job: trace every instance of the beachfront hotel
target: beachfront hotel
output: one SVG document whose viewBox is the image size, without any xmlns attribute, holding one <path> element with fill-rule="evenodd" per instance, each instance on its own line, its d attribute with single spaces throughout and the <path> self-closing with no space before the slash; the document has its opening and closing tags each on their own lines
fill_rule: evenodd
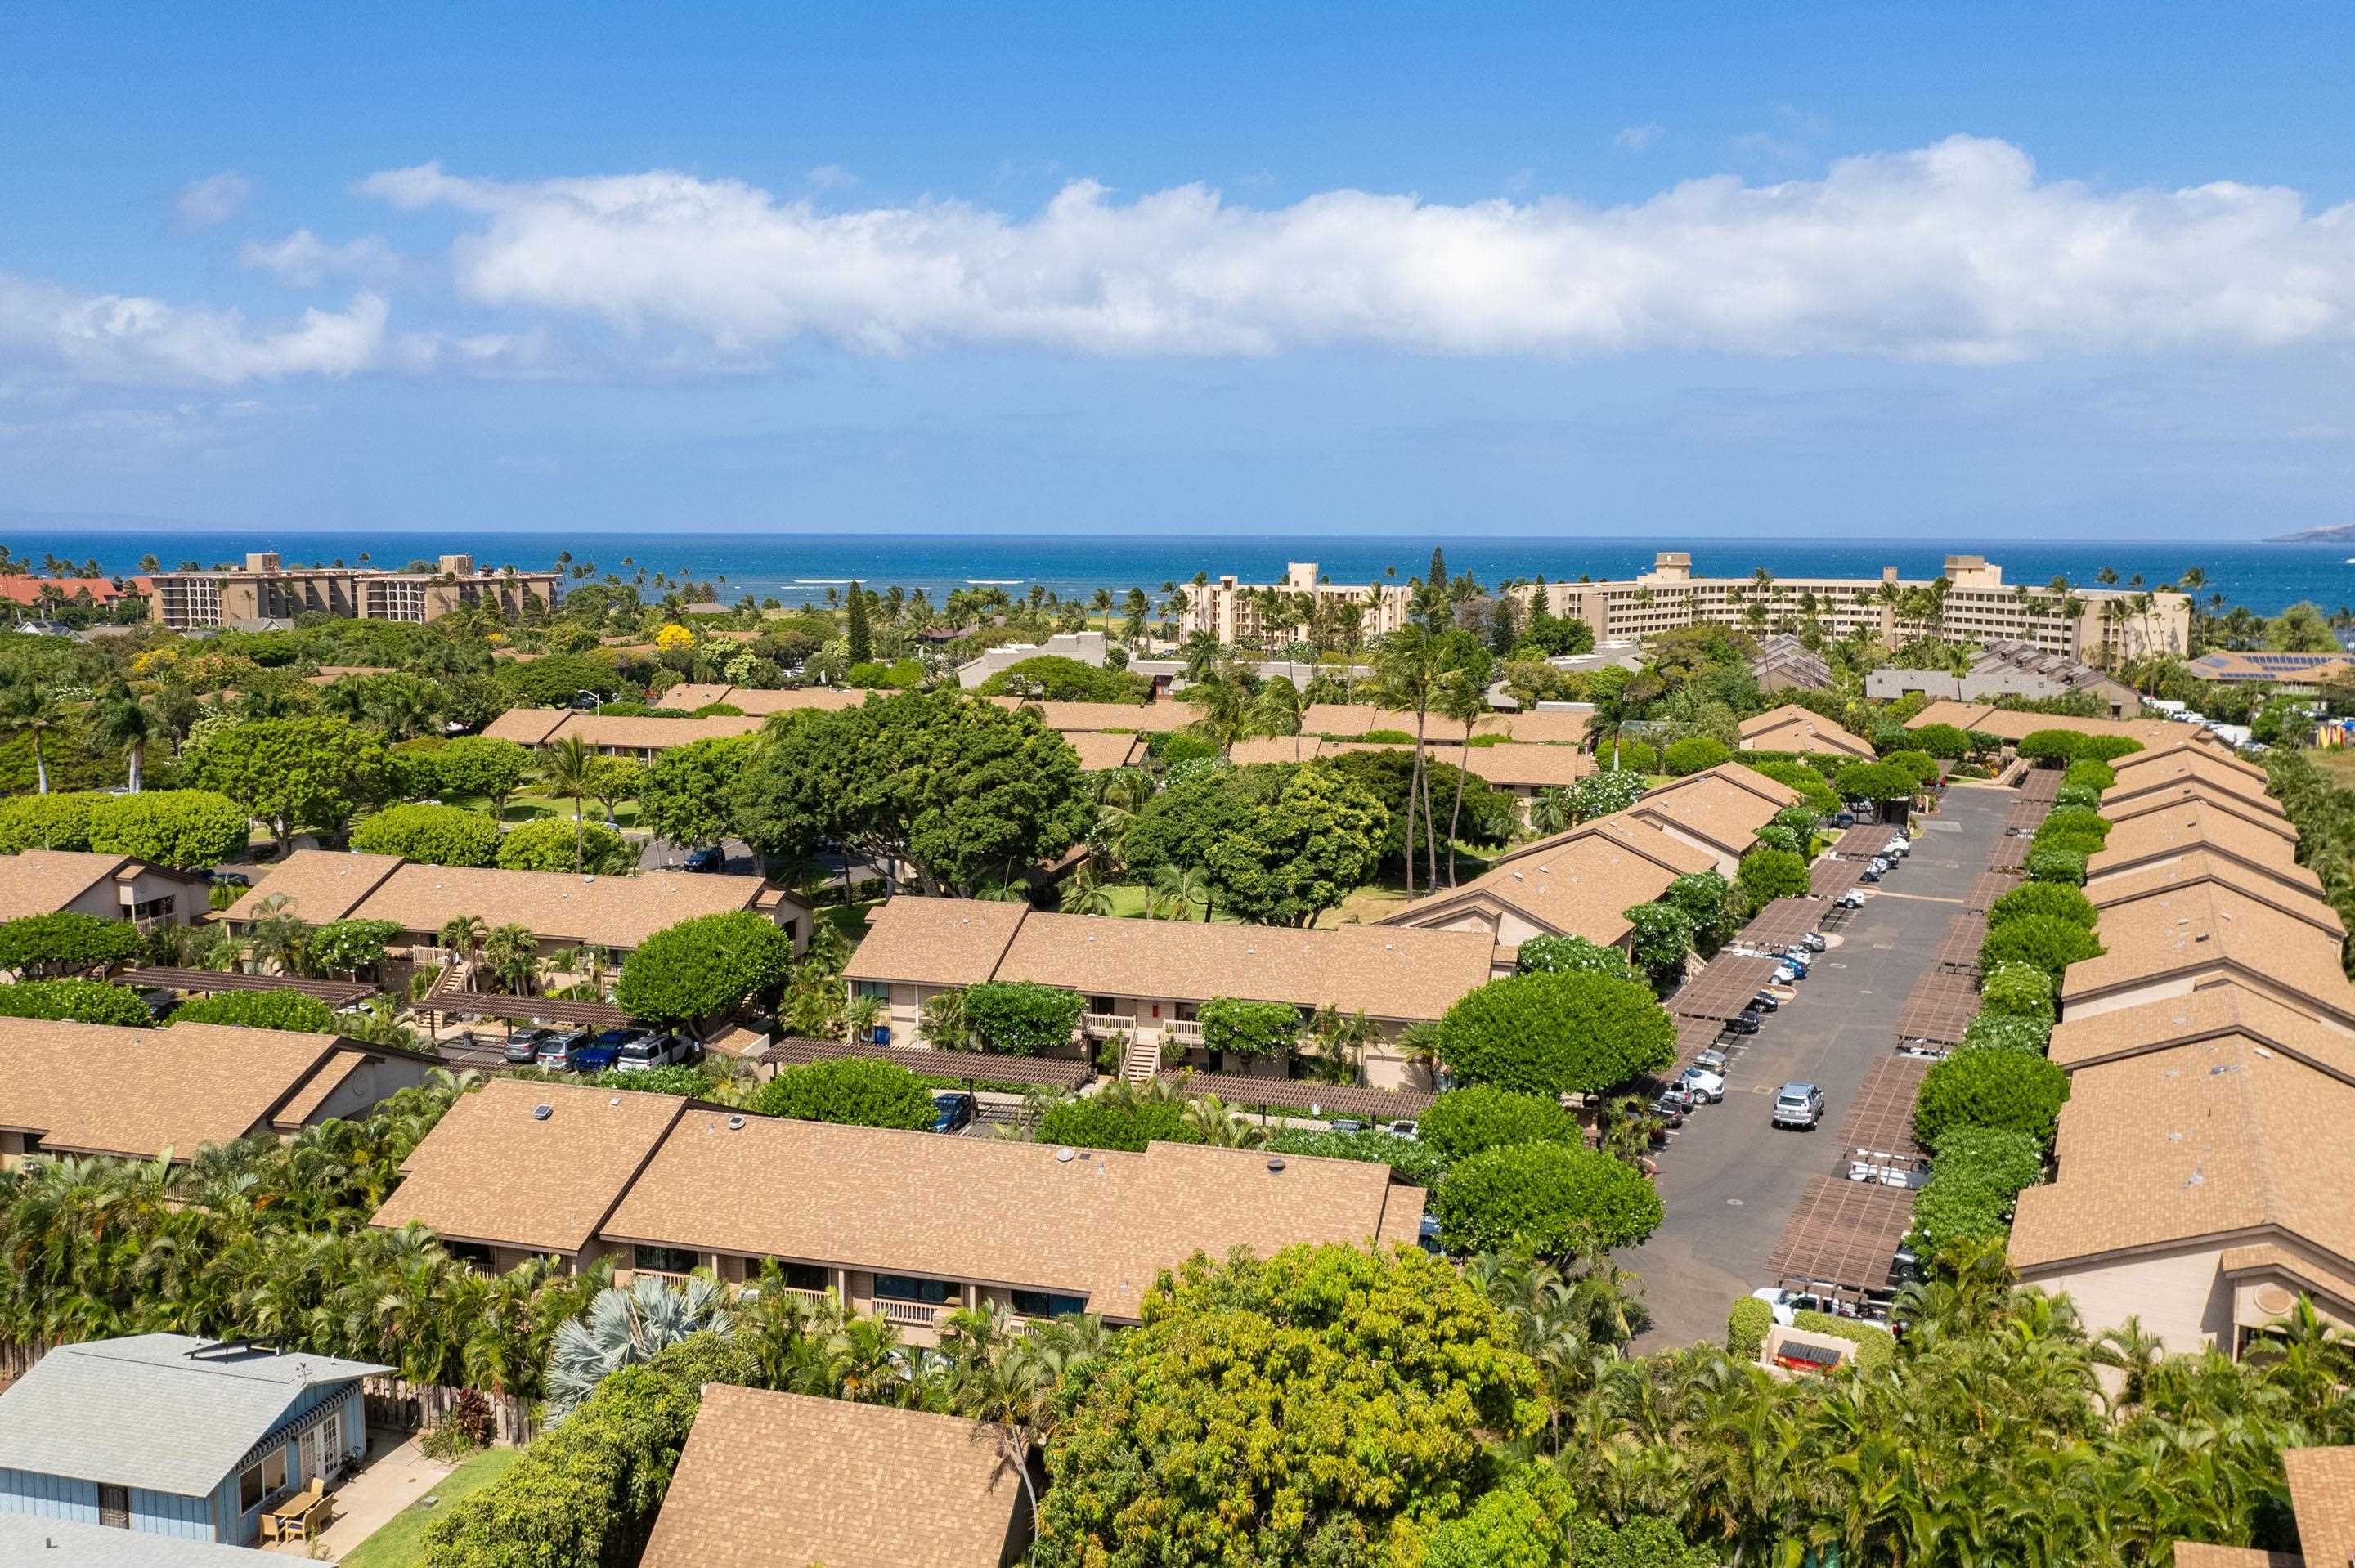
<svg viewBox="0 0 2355 1568">
<path fill-rule="evenodd" d="M 559 595 L 560 573 L 480 570 L 470 554 L 443 555 L 432 572 L 398 572 L 365 567 L 287 567 L 276 552 L 249 553 L 241 568 L 155 573 L 149 618 L 176 630 L 226 627 L 241 630 L 308 613 L 419 623 L 431 622 L 464 606 L 487 603 L 508 614 L 518 613 L 529 603 L 552 610 Z"/>
<path fill-rule="evenodd" d="M 2014 640 L 2110 669 L 2149 653 L 2185 653 L 2190 632 L 2190 599 L 2174 592 L 2073 587 L 2064 596 L 2046 587 L 2005 584 L 2000 567 L 1977 555 L 1949 555 L 1939 580 L 1902 579 L 1892 566 L 1876 578 L 1696 577 L 1689 552 L 1657 553 L 1653 569 L 1630 580 L 1558 582 L 1542 585 L 1550 612 L 1589 624 L 1598 641 L 1643 638 L 1695 625 L 1719 625 L 1759 632 L 1796 630 L 1812 620 L 1829 636 L 1872 635 L 1890 646 L 1923 633 L 1971 645 Z M 1526 601 L 1540 589 L 1526 585 L 1511 591 Z"/>
<path fill-rule="evenodd" d="M 1316 563 L 1288 562 L 1284 583 L 1269 585 L 1241 584 L 1233 574 L 1180 587 L 1186 602 L 1180 625 L 1181 636 L 1208 630 L 1224 645 L 1264 644 L 1276 632 L 1284 641 L 1308 640 L 1313 630 L 1305 620 L 1287 627 L 1271 623 L 1271 617 L 1314 615 L 1320 620 L 1344 605 L 1360 606 L 1359 636 L 1368 641 L 1399 630 L 1408 622 L 1412 590 L 1404 583 L 1336 585 L 1321 578 Z"/>
</svg>

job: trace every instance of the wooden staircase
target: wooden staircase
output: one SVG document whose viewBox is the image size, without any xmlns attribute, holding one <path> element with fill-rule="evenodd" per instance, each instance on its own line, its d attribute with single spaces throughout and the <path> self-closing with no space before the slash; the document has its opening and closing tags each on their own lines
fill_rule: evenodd
<svg viewBox="0 0 2355 1568">
<path fill-rule="evenodd" d="M 1127 1044 L 1123 1056 L 1122 1077 L 1124 1081 L 1133 1085 L 1149 1084 L 1157 1075 L 1161 1053 L 1158 1042 L 1132 1038 Z"/>
</svg>

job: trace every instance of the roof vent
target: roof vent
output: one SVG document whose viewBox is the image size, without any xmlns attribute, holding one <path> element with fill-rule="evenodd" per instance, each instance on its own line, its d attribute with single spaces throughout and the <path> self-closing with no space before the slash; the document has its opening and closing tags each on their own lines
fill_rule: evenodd
<svg viewBox="0 0 2355 1568">
<path fill-rule="evenodd" d="M 1059 1163 L 1068 1163 L 1075 1158 L 1076 1151 L 1073 1148 L 1067 1146 L 1059 1148 L 1056 1151 L 1055 1158 Z"/>
<path fill-rule="evenodd" d="M 550 1104 L 542 1103 L 535 1106 L 532 1114 L 535 1121 L 547 1121 L 552 1115 L 553 1107 Z"/>
<path fill-rule="evenodd" d="M 741 1130 L 746 1124 L 744 1116 L 739 1115 L 731 1115 L 728 1119 L 727 1125 L 730 1130 Z"/>
<path fill-rule="evenodd" d="M 2212 933 L 2203 932 L 2195 935 L 2194 939 L 2195 943 L 2203 943 L 2211 939 Z"/>
<path fill-rule="evenodd" d="M 618 1107 L 623 1103 L 620 1096 L 617 1094 L 609 1098 L 609 1106 Z"/>
<path fill-rule="evenodd" d="M 1281 1157 L 1272 1157 L 1266 1162 L 1266 1169 L 1273 1173 L 1281 1173 L 1285 1168 L 1285 1162 Z"/>
<path fill-rule="evenodd" d="M 2258 1057 L 2268 1060 L 2273 1059 L 2274 1053 L 2266 1047 L 2259 1046 L 2254 1048 L 2254 1054 Z"/>
</svg>

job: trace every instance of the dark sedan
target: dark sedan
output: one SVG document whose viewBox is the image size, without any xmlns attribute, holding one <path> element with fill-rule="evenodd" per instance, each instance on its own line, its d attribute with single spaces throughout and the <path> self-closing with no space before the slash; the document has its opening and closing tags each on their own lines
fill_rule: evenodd
<svg viewBox="0 0 2355 1568">
<path fill-rule="evenodd" d="M 978 1107 L 975 1095 L 960 1092 L 943 1092 L 933 1096 L 934 1117 L 930 1129 L 936 1133 L 954 1133 L 971 1125 L 977 1116 Z"/>
</svg>

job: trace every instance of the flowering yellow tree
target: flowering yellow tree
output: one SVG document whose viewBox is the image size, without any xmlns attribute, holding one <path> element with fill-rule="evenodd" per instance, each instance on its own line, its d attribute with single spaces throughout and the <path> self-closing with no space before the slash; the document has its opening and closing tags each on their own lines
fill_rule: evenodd
<svg viewBox="0 0 2355 1568">
<path fill-rule="evenodd" d="M 655 634 L 655 642 L 658 650 L 667 652 L 691 648 L 694 644 L 694 633 L 687 628 L 676 622 L 663 625 Z"/>
</svg>

